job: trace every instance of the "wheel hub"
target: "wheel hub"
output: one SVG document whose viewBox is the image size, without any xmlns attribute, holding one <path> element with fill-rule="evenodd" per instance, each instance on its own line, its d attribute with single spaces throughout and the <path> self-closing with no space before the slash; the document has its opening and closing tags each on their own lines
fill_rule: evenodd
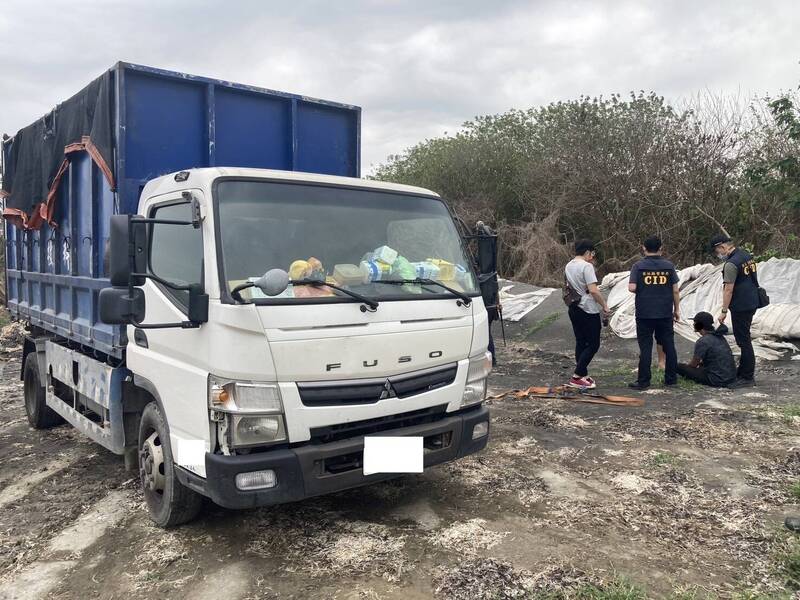
<svg viewBox="0 0 800 600">
<path fill-rule="evenodd" d="M 143 487 L 147 491 L 163 494 L 165 486 L 164 463 L 163 449 L 157 432 L 153 432 L 144 442 L 139 453 L 140 471 Z"/>
</svg>

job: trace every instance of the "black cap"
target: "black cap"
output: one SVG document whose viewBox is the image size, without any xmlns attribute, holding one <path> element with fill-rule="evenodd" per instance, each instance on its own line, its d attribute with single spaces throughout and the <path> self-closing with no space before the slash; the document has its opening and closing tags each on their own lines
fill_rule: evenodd
<svg viewBox="0 0 800 600">
<path fill-rule="evenodd" d="M 703 330 L 714 331 L 714 318 L 710 313 L 706 312 L 700 312 L 695 315 L 694 320 L 695 325 L 702 327 Z"/>
<path fill-rule="evenodd" d="M 719 245 L 724 243 L 728 243 L 732 241 L 730 237 L 724 234 L 719 234 L 711 238 L 710 242 L 710 246 L 712 251 Z"/>
</svg>

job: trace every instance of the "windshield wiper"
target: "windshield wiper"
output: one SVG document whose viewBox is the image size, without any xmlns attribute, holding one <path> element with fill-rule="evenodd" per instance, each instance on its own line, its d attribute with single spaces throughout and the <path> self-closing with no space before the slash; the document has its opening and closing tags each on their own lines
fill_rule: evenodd
<svg viewBox="0 0 800 600">
<path fill-rule="evenodd" d="M 304 279 L 300 280 L 292 280 L 289 282 L 293 285 L 311 285 L 317 287 L 325 286 L 339 291 L 359 301 L 368 306 L 371 311 L 376 310 L 379 305 L 379 302 L 375 300 L 357 293 L 327 282 L 315 279 Z M 362 306 L 362 312 L 364 309 Z"/>
<path fill-rule="evenodd" d="M 394 279 L 373 281 L 372 283 L 396 285 L 413 284 L 437 286 L 449 292 L 461 300 L 465 306 L 469 306 L 472 302 L 472 300 L 469 296 L 438 281 L 431 279 L 418 278 L 414 279 Z"/>
</svg>

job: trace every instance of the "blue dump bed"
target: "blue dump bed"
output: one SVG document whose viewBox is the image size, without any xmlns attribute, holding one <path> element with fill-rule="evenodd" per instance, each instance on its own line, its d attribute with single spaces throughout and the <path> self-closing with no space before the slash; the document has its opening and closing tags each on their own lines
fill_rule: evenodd
<svg viewBox="0 0 800 600">
<path fill-rule="evenodd" d="M 112 214 L 136 212 L 141 191 L 148 180 L 167 173 L 196 167 L 231 166 L 279 169 L 356 177 L 360 176 L 360 108 L 352 106 L 120 62 L 108 72 L 111 164 L 98 161 L 91 145 L 73 147 L 52 190 L 52 213 L 40 223 L 27 222 L 5 220 L 7 301 L 11 315 L 98 352 L 120 357 L 124 338 L 122 328 L 98 321 L 98 291 L 109 285 L 107 269 L 109 218 Z M 11 152 L 20 134 L 2 144 L 6 171 L 11 161 L 20 161 L 36 152 Z M 30 206 L 44 199 L 31 198 Z"/>
</svg>

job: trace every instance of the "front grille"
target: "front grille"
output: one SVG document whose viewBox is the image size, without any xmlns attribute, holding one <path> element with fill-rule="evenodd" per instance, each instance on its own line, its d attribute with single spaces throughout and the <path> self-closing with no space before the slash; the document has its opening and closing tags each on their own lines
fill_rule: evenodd
<svg viewBox="0 0 800 600">
<path fill-rule="evenodd" d="M 457 365 L 449 365 L 428 370 L 385 378 L 331 382 L 298 383 L 298 389 L 302 404 L 311 407 L 374 404 L 385 398 L 406 398 L 452 384 L 456 377 Z"/>
<path fill-rule="evenodd" d="M 449 385 L 454 382 L 457 371 L 456 365 L 443 369 L 420 374 L 413 374 L 405 375 L 389 378 L 390 383 L 398 398 L 404 398 Z"/>
<path fill-rule="evenodd" d="M 382 395 L 388 396 L 385 380 L 362 383 L 351 383 L 343 385 L 320 387 L 298 384 L 299 394 L 303 404 L 310 407 L 371 404 L 379 401 Z"/>
<path fill-rule="evenodd" d="M 312 443 L 328 443 L 349 438 L 368 435 L 392 429 L 396 429 L 434 422 L 442 418 L 446 411 L 447 404 L 394 415 L 366 420 L 313 428 L 310 431 Z"/>
</svg>

